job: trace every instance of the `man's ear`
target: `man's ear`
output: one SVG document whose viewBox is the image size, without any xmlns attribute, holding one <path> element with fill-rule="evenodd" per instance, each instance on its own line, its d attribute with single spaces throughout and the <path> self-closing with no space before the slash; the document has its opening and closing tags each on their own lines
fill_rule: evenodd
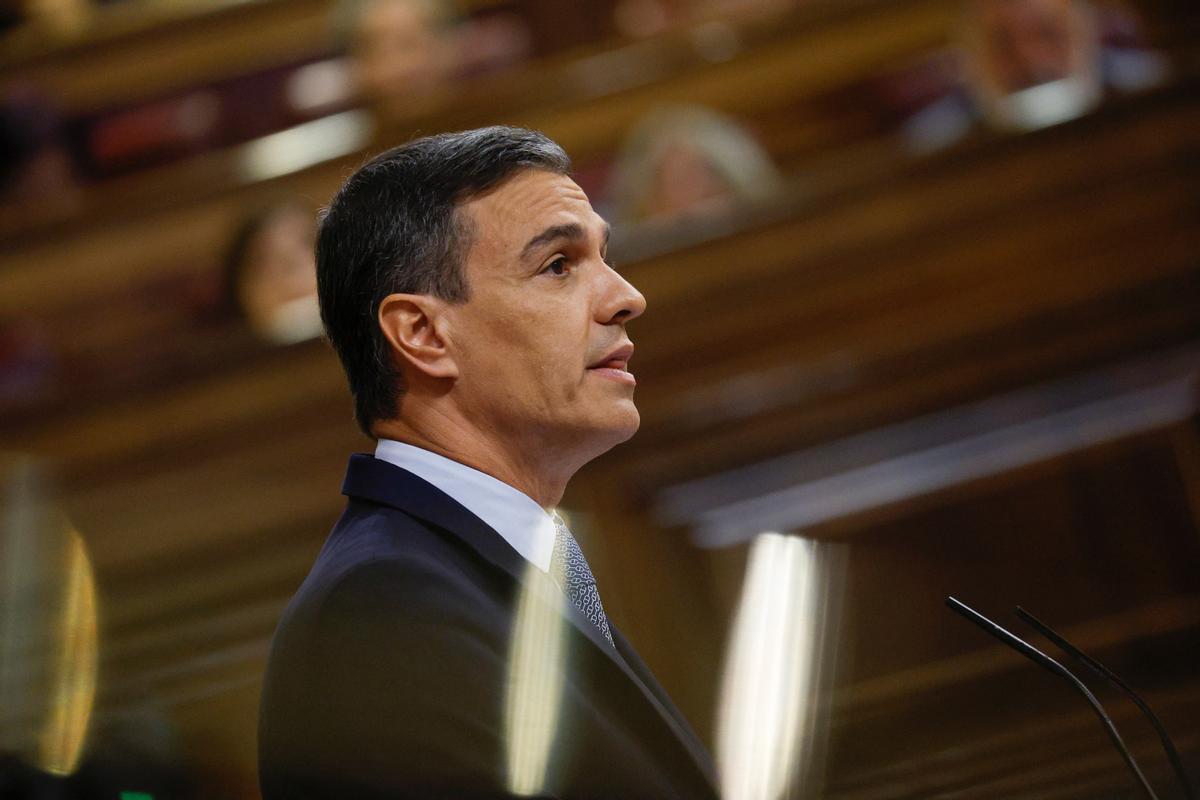
<svg viewBox="0 0 1200 800">
<path fill-rule="evenodd" d="M 446 302 L 429 295 L 407 294 L 396 293 L 386 296 L 379 305 L 378 322 L 384 335 L 400 359 L 412 368 L 434 378 L 458 378 L 458 367 L 451 354 L 444 336 L 445 320 L 444 313 Z"/>
</svg>

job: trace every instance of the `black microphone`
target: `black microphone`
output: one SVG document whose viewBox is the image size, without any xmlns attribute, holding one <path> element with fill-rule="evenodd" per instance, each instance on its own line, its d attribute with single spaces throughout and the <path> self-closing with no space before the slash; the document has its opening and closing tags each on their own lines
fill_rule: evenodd
<svg viewBox="0 0 1200 800">
<path fill-rule="evenodd" d="M 1015 610 L 1018 616 L 1056 644 L 1060 648 L 1104 678 L 1113 686 L 1126 694 L 1142 711 L 1156 730 L 1167 756 L 1183 787 L 1187 800 L 1196 800 L 1196 794 L 1177 750 L 1161 721 L 1144 700 L 1122 679 L 1104 665 L 1085 653 L 1039 619 L 1018 605 Z"/>
<path fill-rule="evenodd" d="M 1006 629 L 952 597 L 946 597 L 946 604 L 953 610 L 977 625 L 986 632 L 1068 682 L 1081 692 L 1099 718 L 1114 745 L 1119 752 L 1145 794 L 1151 800 L 1159 800 L 1130 752 L 1119 735 L 1115 725 L 1100 703 L 1083 682 L 1064 666 Z"/>
</svg>

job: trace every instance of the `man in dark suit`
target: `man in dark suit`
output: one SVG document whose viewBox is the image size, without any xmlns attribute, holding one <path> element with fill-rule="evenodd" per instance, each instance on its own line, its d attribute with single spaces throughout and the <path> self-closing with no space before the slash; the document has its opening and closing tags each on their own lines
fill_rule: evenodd
<svg viewBox="0 0 1200 800">
<path fill-rule="evenodd" d="M 708 798 L 716 795 L 710 759 L 687 723 L 618 630 L 608 620 L 584 556 L 554 507 L 578 467 L 633 435 L 639 423 L 625 325 L 644 311 L 645 299 L 606 262 L 608 228 L 567 173 L 570 163 L 561 148 L 540 134 L 509 127 L 423 138 L 378 156 L 349 177 L 322 218 L 317 245 L 319 298 L 326 329 L 348 375 L 360 427 L 378 442 L 375 454 L 352 457 L 343 488 L 349 504 L 277 629 L 264 685 L 259 736 L 261 785 L 265 798 L 556 796 L 634 798 Z"/>
</svg>

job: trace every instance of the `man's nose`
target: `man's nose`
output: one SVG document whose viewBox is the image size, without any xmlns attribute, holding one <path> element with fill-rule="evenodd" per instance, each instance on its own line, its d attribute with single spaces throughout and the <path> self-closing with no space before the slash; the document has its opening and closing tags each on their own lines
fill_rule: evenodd
<svg viewBox="0 0 1200 800">
<path fill-rule="evenodd" d="M 620 274 L 606 265 L 606 287 L 605 298 L 600 308 L 599 321 L 605 324 L 616 322 L 625 323 L 641 315 L 646 309 L 646 299 L 633 285 Z"/>
</svg>

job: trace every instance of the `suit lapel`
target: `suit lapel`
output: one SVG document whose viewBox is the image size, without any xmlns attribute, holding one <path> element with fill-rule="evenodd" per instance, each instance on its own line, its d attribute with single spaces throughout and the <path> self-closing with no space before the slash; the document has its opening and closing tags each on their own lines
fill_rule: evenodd
<svg viewBox="0 0 1200 800">
<path fill-rule="evenodd" d="M 696 735 L 688 722 L 682 715 L 629 642 L 610 621 L 610 629 L 623 663 L 633 678 L 672 729 L 700 770 L 715 788 L 716 782 L 715 769 L 707 749 Z"/>
<path fill-rule="evenodd" d="M 357 454 L 351 457 L 342 490 L 343 494 L 390 506 L 433 525 L 462 540 L 488 561 L 505 572 L 518 584 L 523 580 L 526 561 L 499 533 L 438 488 L 404 469 L 369 455 Z M 610 645 L 598 628 L 576 607 L 568 601 L 564 605 L 565 612 L 573 627 L 606 659 L 634 684 L 710 784 L 714 783 L 712 763 L 700 742 L 623 635 L 610 625 L 616 648 Z"/>
</svg>

